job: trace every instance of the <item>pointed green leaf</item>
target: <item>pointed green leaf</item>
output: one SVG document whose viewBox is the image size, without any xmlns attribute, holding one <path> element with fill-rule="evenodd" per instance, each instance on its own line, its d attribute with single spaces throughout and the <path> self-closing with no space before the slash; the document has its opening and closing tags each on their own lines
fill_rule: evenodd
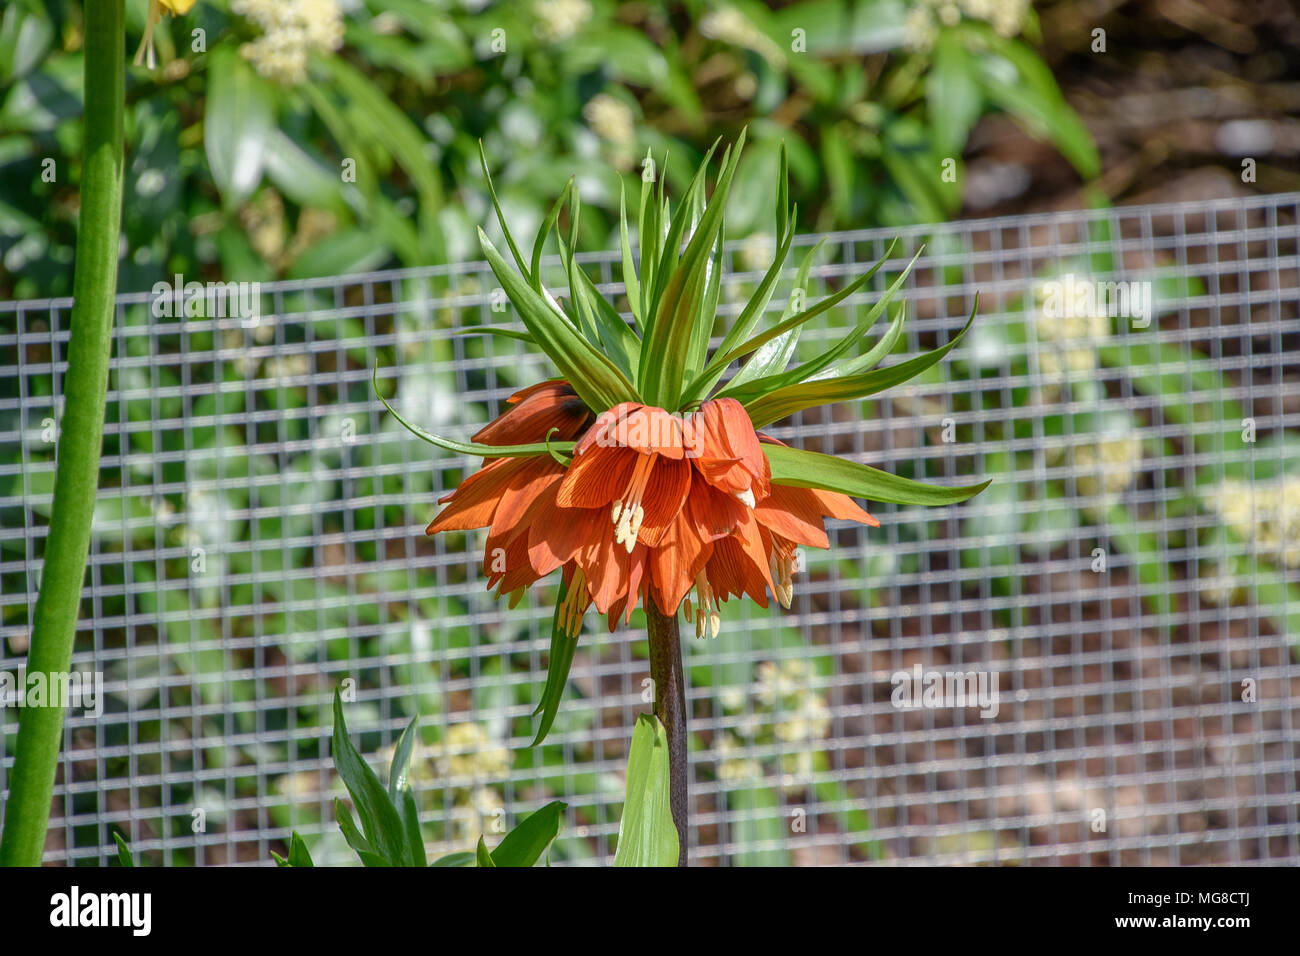
<svg viewBox="0 0 1300 956">
<path fill-rule="evenodd" d="M 533 337 L 526 331 L 506 326 L 474 326 L 450 331 L 452 335 L 491 335 L 516 340 L 535 345 Z"/>
<path fill-rule="evenodd" d="M 792 215 L 788 232 L 779 244 L 775 258 L 760 284 L 720 344 L 704 370 L 695 377 L 683 391 L 683 403 L 704 398 L 724 373 L 731 360 L 727 357 L 737 344 L 746 337 L 765 312 L 771 299 L 794 238 L 794 218 Z"/>
<path fill-rule="evenodd" d="M 792 369 L 784 370 L 784 362 L 772 361 L 762 376 L 746 377 L 746 374 L 775 342 L 764 348 L 728 385 L 721 393 L 744 402 L 786 386 L 817 377 L 818 373 L 842 357 L 863 337 L 885 312 L 887 306 L 901 287 L 921 254 L 920 249 L 906 267 L 855 327 L 828 350 L 815 358 Z M 888 258 L 893 248 L 892 242 L 890 248 L 861 279 L 870 280 Z M 797 327 L 786 335 L 798 335 Z"/>
<path fill-rule="evenodd" d="M 483 170 L 490 198 L 505 239 L 520 272 L 528 276 L 528 266 L 513 238 L 498 199 L 487 161 L 481 138 L 478 142 L 481 166 Z"/>
<path fill-rule="evenodd" d="M 577 442 L 547 442 L 516 445 L 492 445 L 470 442 L 461 442 L 435 435 L 407 420 L 379 392 L 377 373 L 379 368 L 377 364 L 371 378 L 376 393 L 385 407 L 403 427 L 422 440 L 455 453 L 487 458 L 510 457 L 525 457 L 571 453 Z"/>
<path fill-rule="evenodd" d="M 800 383 L 780 388 L 744 403 L 756 429 L 804 409 L 840 401 L 865 397 L 910 380 L 942 360 L 960 341 L 973 322 L 978 304 L 976 300 L 976 305 L 962 330 L 943 346 L 895 365 L 858 374 Z"/>
<path fill-rule="evenodd" d="M 539 348 L 543 350 L 589 408 L 598 413 L 622 401 L 635 400 L 636 393 L 632 385 L 610 360 L 592 345 L 516 272 L 509 267 L 481 229 L 479 235 L 480 243 L 491 267 Z"/>
<path fill-rule="evenodd" d="M 912 505 L 942 506 L 965 501 L 984 490 L 992 479 L 974 485 L 951 487 L 930 485 L 893 475 L 868 466 L 825 454 L 765 442 L 762 446 L 771 468 L 772 482 L 776 484 L 832 491 L 873 501 Z"/>
<path fill-rule="evenodd" d="M 720 137 L 709 148 L 682 196 L 677 214 L 670 223 L 661 254 L 661 263 L 663 267 L 657 277 L 655 291 L 655 301 L 659 300 L 664 292 L 673 267 L 677 265 L 677 258 L 689 225 L 693 232 L 699 221 L 697 211 L 703 208 L 703 193 L 705 176 L 713 155 L 720 141 Z M 726 157 L 722 163 L 726 166 Z"/>
<path fill-rule="evenodd" d="M 783 139 L 779 149 L 776 206 L 776 227 L 775 236 L 782 236 L 786 231 L 790 211 L 788 196 L 788 166 L 787 153 Z"/>
<path fill-rule="evenodd" d="M 347 842 L 358 855 L 364 865 L 368 867 L 388 867 L 394 864 L 375 852 L 358 828 L 346 804 L 340 798 L 336 798 L 334 803 L 337 822 Z"/>
<path fill-rule="evenodd" d="M 802 326 L 794 325 L 785 332 L 760 347 L 720 394 L 734 396 L 746 384 L 785 370 L 794 352 Z M 791 293 L 782 316 L 782 321 L 789 319 L 807 298 L 808 282 L 811 264 L 824 243 L 823 237 L 805 255 L 799 266 Z"/>
<path fill-rule="evenodd" d="M 754 351 L 790 330 L 807 322 L 824 312 L 834 307 L 854 293 L 872 277 L 870 272 L 857 278 L 836 293 L 823 299 L 814 306 L 798 314 L 781 321 L 775 326 L 720 355 L 716 355 L 710 365 L 716 364 L 724 369 L 731 362 Z"/>
<path fill-rule="evenodd" d="M 671 814 L 668 745 L 666 731 L 662 723 L 651 714 L 643 714 L 638 717 L 634 730 L 626 777 L 626 796 L 621 819 L 614 866 L 676 866 L 679 856 L 679 837 Z"/>
<path fill-rule="evenodd" d="M 649 149 L 645 158 L 652 166 L 642 168 L 642 186 L 638 218 L 638 239 L 641 269 L 639 279 L 642 300 L 641 317 L 643 342 L 650 335 L 653 325 L 653 312 L 651 300 L 655 282 L 659 256 L 659 231 L 658 222 L 659 206 L 654 197 L 655 180 L 659 178 L 647 179 L 649 169 L 653 167 L 653 158 Z"/>
<path fill-rule="evenodd" d="M 690 344 L 695 323 L 702 320 L 700 309 L 705 294 L 708 262 L 721 227 L 728 194 L 743 147 L 746 134 L 742 131 L 733 150 L 729 152 L 703 217 L 676 267 L 663 283 L 663 292 L 656 305 L 653 323 L 643 347 L 638 378 L 644 402 L 674 411 L 682 392 Z M 669 262 L 675 251 L 666 247 L 662 258 Z"/>
<path fill-rule="evenodd" d="M 419 717 L 412 719 L 398 741 L 390 766 L 388 788 L 389 797 L 396 803 L 400 792 L 407 787 L 409 763 L 417 735 L 416 729 Z"/>
<path fill-rule="evenodd" d="M 539 228 L 532 250 L 531 268 L 528 276 L 534 289 L 541 294 L 543 289 L 540 265 L 545 243 L 550 234 L 554 230 L 560 210 L 571 195 L 576 195 L 575 186 L 575 179 L 571 177 Z"/>
<path fill-rule="evenodd" d="M 905 303 L 899 307 L 890 327 L 875 345 L 865 354 L 835 367 L 826 369 L 811 377 L 811 382 L 826 378 L 842 377 L 859 373 L 873 368 L 892 352 L 901 336 L 906 321 L 906 310 Z"/>
<path fill-rule="evenodd" d="M 640 286 L 631 249 L 627 218 L 625 184 L 620 179 L 620 243 L 622 258 L 622 268 L 624 284 L 629 306 L 637 323 L 641 322 L 642 315 Z"/>
<path fill-rule="evenodd" d="M 404 863 L 404 828 L 396 808 L 380 780 L 354 747 L 348 735 L 340 694 L 336 688 L 334 703 L 333 755 L 336 769 L 352 797 L 368 843 L 379 855 L 396 864 Z"/>
<path fill-rule="evenodd" d="M 418 808 L 414 795 L 409 787 L 404 786 L 400 793 L 398 806 L 404 829 L 407 852 L 408 865 L 419 867 L 426 867 L 428 862 L 418 815 Z"/>
<path fill-rule="evenodd" d="M 685 373 L 689 378 L 697 375 L 703 367 L 716 318 L 718 302 L 720 298 L 725 232 L 725 221 L 715 244 L 714 251 L 707 268 L 704 301 L 693 330 Z"/>
<path fill-rule="evenodd" d="M 533 813 L 507 834 L 502 841 L 491 853 L 494 865 L 500 867 L 530 867 L 535 864 L 557 836 L 561 825 L 563 812 L 567 809 L 567 804 L 554 800 Z"/>
<path fill-rule="evenodd" d="M 272 852 L 278 867 L 314 868 L 314 863 L 311 858 L 309 851 L 305 843 L 297 831 L 292 831 L 289 849 L 287 858 L 283 858 Z"/>
<path fill-rule="evenodd" d="M 593 307 L 595 321 L 602 334 L 602 339 L 617 343 L 618 352 L 627 356 L 628 367 L 624 371 L 629 375 L 637 366 L 640 354 L 641 341 L 632 330 L 612 303 L 599 291 L 586 271 L 578 267 L 577 272 L 580 287 L 583 291 L 587 302 Z"/>
<path fill-rule="evenodd" d="M 118 861 L 120 866 L 127 867 L 136 867 L 133 855 L 126 840 L 120 834 L 115 831 L 113 837 L 116 843 L 118 850 Z"/>
<path fill-rule="evenodd" d="M 484 838 L 480 835 L 476 848 L 476 853 L 477 863 L 479 867 L 495 867 L 496 865 L 485 843 Z"/>
<path fill-rule="evenodd" d="M 617 311 L 610 305 L 572 255 L 572 249 L 561 241 L 562 254 L 564 258 L 570 287 L 570 294 L 579 316 L 579 326 L 590 341 L 599 346 L 629 380 L 634 375 L 635 357 L 639 356 L 640 342 Z"/>
<path fill-rule="evenodd" d="M 542 713 L 542 718 L 532 745 L 536 746 L 543 741 L 554 721 L 566 687 L 569 673 L 578 642 L 578 634 L 568 635 L 562 627 L 561 612 L 568 586 L 561 577 L 553 619 L 547 676 L 541 699 L 534 714 Z"/>
</svg>

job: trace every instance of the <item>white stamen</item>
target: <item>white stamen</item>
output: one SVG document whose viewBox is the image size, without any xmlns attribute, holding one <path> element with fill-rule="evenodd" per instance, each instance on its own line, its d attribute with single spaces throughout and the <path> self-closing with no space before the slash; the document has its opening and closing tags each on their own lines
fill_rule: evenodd
<svg viewBox="0 0 1300 956">
<path fill-rule="evenodd" d="M 736 494 L 736 497 L 750 508 L 754 508 L 756 505 L 756 500 L 751 487 L 751 489 Z"/>
</svg>

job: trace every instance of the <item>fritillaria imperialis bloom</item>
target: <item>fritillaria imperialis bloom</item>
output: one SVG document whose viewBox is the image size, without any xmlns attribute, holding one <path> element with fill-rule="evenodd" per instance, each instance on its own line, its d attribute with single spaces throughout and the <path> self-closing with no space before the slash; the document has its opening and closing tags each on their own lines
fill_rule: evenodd
<svg viewBox="0 0 1300 956">
<path fill-rule="evenodd" d="M 903 268 L 859 322 L 826 351 L 792 366 L 802 325 L 858 292 L 886 260 L 814 305 L 803 302 L 815 247 L 803 258 L 781 319 L 760 330 L 794 240 L 795 210 L 788 207 L 784 148 L 776 188 L 777 255 L 746 305 L 728 327 L 717 317 L 722 265 L 723 210 L 745 136 L 723 156 L 713 195 L 703 198 L 711 149 L 674 211 L 659 184 L 643 181 L 638 222 L 639 268 L 631 245 L 625 205 L 620 220 L 624 277 L 631 323 L 602 295 L 574 259 L 580 204 L 572 179 L 542 225 L 528 260 L 519 250 L 488 182 L 502 230 L 518 269 L 512 268 L 480 230 L 482 248 L 522 325 L 465 330 L 522 339 L 546 353 L 559 375 L 514 393 L 505 412 L 464 443 L 429 434 L 388 408 L 414 433 L 440 447 L 486 460 L 446 497 L 427 533 L 488 528 L 483 567 L 489 586 L 516 602 L 530 585 L 561 571 L 541 739 L 553 715 L 584 614 L 593 603 L 612 629 L 640 606 L 656 621 L 684 611 L 699 636 L 718 634 L 722 602 L 745 595 L 766 608 L 770 596 L 789 607 L 800 547 L 828 547 L 825 518 L 879 525 L 852 497 L 888 502 L 941 505 L 966 500 L 985 485 L 948 488 L 926 485 L 839 458 L 786 446 L 760 429 L 808 407 L 870 395 L 920 374 L 944 357 L 961 335 L 932 352 L 878 369 L 900 339 L 905 315 L 897 308 L 886 332 L 865 351 L 862 344 L 917 260 Z M 555 232 L 570 291 L 563 305 L 542 283 L 541 251 Z M 566 202 L 569 208 L 569 240 L 555 229 Z"/>
<path fill-rule="evenodd" d="M 547 456 L 496 459 L 443 499 L 448 505 L 428 527 L 428 534 L 490 526 L 484 567 L 490 585 L 513 595 L 562 567 L 568 587 L 560 621 L 567 634 L 576 634 L 584 611 L 593 602 L 612 630 L 620 617 L 627 621 L 638 604 L 650 601 L 665 615 L 674 615 L 683 604 L 699 635 L 718 633 L 721 601 L 746 594 L 766 608 L 770 591 L 785 608 L 791 603 L 797 546 L 828 547 L 822 518 L 833 517 L 875 526 L 879 523 L 843 493 L 774 484 L 762 444 L 775 441 L 756 432 L 743 406 L 731 397 L 711 400 L 683 416 L 636 402 L 619 403 L 595 418 L 568 384 L 557 379 L 517 392 L 504 414 L 473 437 L 479 443 L 524 444 L 545 441 L 548 434 L 577 441 L 568 467 Z"/>
</svg>

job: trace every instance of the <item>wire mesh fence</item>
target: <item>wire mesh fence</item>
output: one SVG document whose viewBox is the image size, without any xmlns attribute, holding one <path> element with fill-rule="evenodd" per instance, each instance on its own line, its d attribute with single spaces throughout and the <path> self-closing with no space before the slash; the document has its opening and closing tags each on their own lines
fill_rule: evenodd
<svg viewBox="0 0 1300 956">
<path fill-rule="evenodd" d="M 807 414 L 770 429 L 775 437 L 915 477 L 959 484 L 990 476 L 995 483 L 971 503 L 938 510 L 867 503 L 880 529 L 832 524 L 829 550 L 806 552 L 790 611 L 727 604 L 720 637 L 686 643 L 693 736 L 693 859 L 707 864 L 948 863 L 1101 865 L 1300 862 L 1296 648 L 1300 616 L 1300 232 L 1295 194 L 1234 201 L 1061 213 L 801 238 L 803 251 L 822 238 L 809 294 L 832 290 L 889 252 L 871 286 L 804 333 L 812 346 L 851 327 L 924 243 L 904 290 L 907 353 L 948 340 L 980 297 L 975 328 L 936 370 L 888 396 Z M 510 392 L 552 374 L 522 343 L 474 330 L 516 321 L 485 265 L 468 264 L 198 292 L 181 276 L 119 300 L 99 497 L 73 671 L 103 675 L 99 706 L 70 709 L 46 860 L 72 864 L 104 861 L 116 828 L 150 864 L 268 863 L 296 828 L 321 863 L 349 860 L 331 804 L 343 791 L 328 759 L 332 693 L 342 687 L 353 737 L 378 764 L 413 715 L 424 727 L 412 770 L 431 852 L 467 847 L 553 798 L 570 805 L 552 862 L 608 863 L 617 832 L 626 751 L 649 673 L 641 615 L 613 633 L 589 617 L 560 715 L 544 745 L 530 749 L 555 589 L 542 587 L 512 609 L 485 592 L 481 535 L 423 537 L 439 498 L 474 464 L 415 441 L 376 401 L 371 374 L 407 418 L 459 439 L 499 412 Z M 31 624 L 49 508 L 70 301 L 0 303 L 0 674 L 19 675 Z M 730 245 L 720 315 L 725 326 L 770 262 L 770 240 Z M 18 708 L 2 707 L 1 794 L 12 762 Z M 617 254 L 582 259 L 603 290 L 619 292 Z M 782 309 L 793 272 L 771 304 Z"/>
</svg>

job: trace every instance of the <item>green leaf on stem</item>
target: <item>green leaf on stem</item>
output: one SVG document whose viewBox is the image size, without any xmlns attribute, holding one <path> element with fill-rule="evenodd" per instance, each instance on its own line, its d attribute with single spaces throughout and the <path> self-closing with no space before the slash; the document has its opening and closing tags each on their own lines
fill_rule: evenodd
<svg viewBox="0 0 1300 956">
<path fill-rule="evenodd" d="M 409 763 L 417 736 L 416 728 L 419 718 L 413 718 L 404 731 L 395 748 L 393 757 L 390 765 L 388 791 L 390 798 L 396 803 L 402 790 L 407 789 Z"/>
<path fill-rule="evenodd" d="M 510 457 L 528 457 L 544 455 L 556 456 L 572 452 L 576 442 L 546 442 L 516 445 L 492 445 L 470 442 L 461 442 L 435 435 L 407 420 L 379 393 L 378 378 L 378 364 L 372 375 L 372 384 L 382 403 L 401 425 L 418 438 L 436 446 L 461 454 L 487 458 Z"/>
<path fill-rule="evenodd" d="M 679 841 L 670 806 L 670 770 L 667 735 L 663 724 L 651 713 L 638 716 L 634 730 L 626 779 L 626 797 L 620 823 L 618 841 L 614 866 L 676 866 L 679 858 Z"/>
<path fill-rule="evenodd" d="M 120 866 L 127 867 L 136 867 L 133 855 L 126 840 L 118 833 L 114 831 L 113 836 L 118 849 L 118 861 Z"/>
<path fill-rule="evenodd" d="M 552 632 L 546 681 L 540 701 L 534 715 L 539 713 L 543 715 L 532 746 L 537 746 L 544 740 L 554 721 L 567 684 L 569 673 L 578 642 L 578 634 L 570 635 L 565 632 L 561 618 L 562 608 L 567 591 L 567 585 L 561 577 L 553 619 Z"/>
<path fill-rule="evenodd" d="M 866 397 L 914 378 L 939 362 L 958 344 L 974 320 L 975 312 L 973 308 L 967 323 L 955 337 L 939 348 L 891 366 L 857 374 L 826 378 L 781 387 L 744 403 L 756 429 L 805 409 L 834 402 Z"/>
<path fill-rule="evenodd" d="M 991 483 L 992 479 L 974 485 L 951 487 L 931 485 L 897 476 L 834 456 L 764 442 L 762 447 L 771 468 L 771 480 L 775 484 L 833 491 L 874 501 L 910 505 L 942 506 L 962 502 L 981 492 Z"/>
<path fill-rule="evenodd" d="M 305 843 L 297 831 L 292 831 L 289 850 L 287 858 L 280 856 L 272 851 L 272 856 L 275 860 L 278 867 L 314 867 L 314 863 Z"/>
<path fill-rule="evenodd" d="M 340 695 L 336 688 L 334 703 L 333 755 L 336 769 L 352 797 L 368 844 L 380 856 L 394 864 L 410 863 L 405 844 L 405 828 L 397 810 L 380 780 L 353 745 L 349 738 Z"/>
<path fill-rule="evenodd" d="M 558 834 L 567 804 L 559 801 L 553 801 L 534 812 L 507 834 L 502 841 L 490 854 L 494 866 L 501 867 L 531 867 L 539 860 Z"/>
</svg>

